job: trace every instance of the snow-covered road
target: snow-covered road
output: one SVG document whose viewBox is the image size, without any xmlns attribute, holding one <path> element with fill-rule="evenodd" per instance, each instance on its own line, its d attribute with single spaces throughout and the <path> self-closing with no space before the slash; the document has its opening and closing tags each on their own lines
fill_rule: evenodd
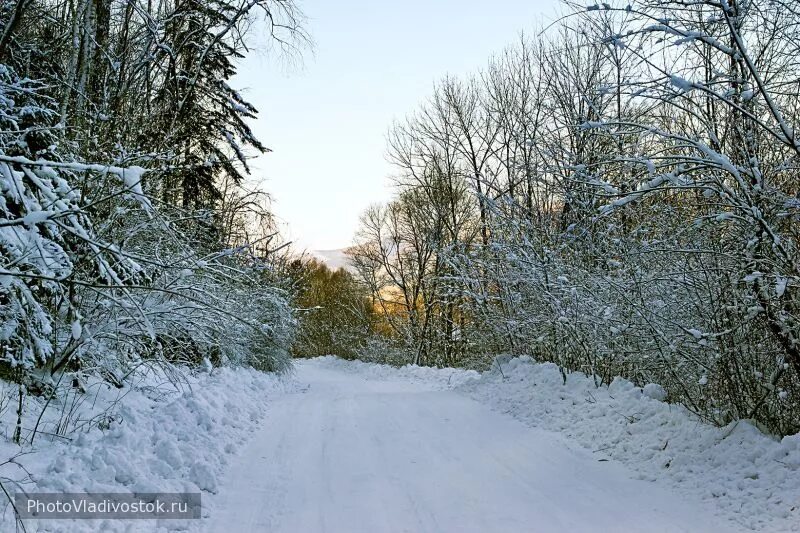
<svg viewBox="0 0 800 533">
<path fill-rule="evenodd" d="M 306 392 L 286 395 L 274 403 L 261 428 L 231 466 L 214 501 L 212 514 L 204 525 L 208 533 L 243 532 L 479 532 L 694 532 L 731 531 L 730 523 L 721 523 L 702 508 L 655 484 L 631 479 L 625 469 L 616 463 L 603 461 L 554 434 L 530 428 L 454 392 L 431 390 L 420 384 L 401 381 L 371 380 L 361 376 L 302 362 L 297 369 L 299 379 L 307 385 Z"/>
</svg>

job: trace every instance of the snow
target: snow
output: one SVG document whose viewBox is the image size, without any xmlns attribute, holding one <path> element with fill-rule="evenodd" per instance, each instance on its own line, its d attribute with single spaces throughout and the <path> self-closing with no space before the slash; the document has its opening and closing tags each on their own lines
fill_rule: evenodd
<svg viewBox="0 0 800 533">
<path fill-rule="evenodd" d="M 152 206 L 148 198 L 144 193 L 142 187 L 142 176 L 148 171 L 140 166 L 121 167 L 106 165 L 51 161 L 42 159 L 34 160 L 20 156 L 8 156 L 0 153 L 0 162 L 17 164 L 29 167 L 39 167 L 43 171 L 62 168 L 80 172 L 92 171 L 103 174 L 110 173 L 119 176 L 123 184 L 148 212 L 152 210 Z M 53 179 L 58 178 L 57 174 L 53 174 Z"/>
<path fill-rule="evenodd" d="M 688 333 L 693 337 L 696 339 L 701 339 L 703 336 L 703 332 L 695 328 L 689 328 L 691 329 L 687 329 L 687 334 Z"/>
<path fill-rule="evenodd" d="M 71 326 L 71 335 L 73 340 L 80 340 L 82 333 L 82 326 L 79 320 L 74 320 Z"/>
<path fill-rule="evenodd" d="M 261 418 L 272 409 L 274 398 L 297 390 L 297 382 L 291 377 L 280 377 L 242 368 L 215 368 L 211 374 L 186 375 L 179 390 L 164 382 L 165 375 L 149 374 L 140 378 L 137 386 L 119 390 L 102 383 L 90 383 L 83 398 L 75 398 L 85 410 L 90 403 L 94 410 L 81 412 L 76 426 L 93 419 L 95 423 L 74 431 L 61 439 L 54 439 L 44 433 L 36 436 L 33 452 L 16 459 L 30 472 L 33 482 L 23 486 L 29 492 L 201 492 L 204 512 L 214 512 L 208 496 L 217 490 L 220 477 L 230 459 L 258 426 Z M 172 520 L 90 521 L 60 521 L 26 521 L 27 531 L 56 531 L 60 533 L 117 532 L 149 532 L 170 531 L 191 527 L 192 523 Z M 0 531 L 14 531 L 11 509 L 7 507 L 0 523 Z M 3 465 L 0 474 L 17 480 L 21 471 L 13 465 Z M 27 450 L 6 442 L 2 451 L 4 458 Z M 39 410 L 35 405 L 25 410 L 33 420 L 24 422 L 24 428 L 32 427 Z M 3 422 L 6 427 L 13 427 L 15 413 L 7 410 Z M 47 415 L 63 416 L 61 405 L 50 405 Z M 51 433 L 51 427 L 45 422 L 42 429 Z M 101 420 L 105 422 L 104 430 L 96 427 Z"/>
<path fill-rule="evenodd" d="M 693 87 L 693 83 L 679 76 L 675 75 L 670 75 L 670 83 L 682 92 L 687 93 L 691 91 Z"/>
<path fill-rule="evenodd" d="M 218 368 L 188 376 L 180 390 L 158 386 L 164 375 L 140 375 L 137 386 L 119 390 L 98 382 L 86 385 L 96 415 L 112 407 L 104 429 L 68 433 L 70 441 L 37 435 L 35 453 L 19 458 L 34 480 L 28 491 L 202 491 L 202 521 L 128 521 L 88 522 L 28 523 L 29 530 L 81 533 L 92 531 L 294 532 L 471 531 L 673 532 L 799 531 L 800 484 L 795 480 L 800 464 L 800 434 L 777 441 L 743 420 L 721 429 L 704 424 L 682 407 L 665 403 L 665 389 L 652 383 L 640 388 L 621 378 L 599 388 L 583 373 L 563 374 L 554 363 L 537 363 L 528 357 L 501 358 L 490 372 L 409 366 L 400 368 L 327 357 L 297 363 L 295 376 L 281 377 L 244 369 Z M 14 465 L 6 464 L 0 475 L 15 478 Z M 14 412 L 4 412 L 4 426 L 12 428 Z M 7 443 L 3 451 L 8 458 L 19 449 Z M 6 508 L 2 530 L 13 527 Z M 36 417 L 35 407 L 25 416 Z"/>
<path fill-rule="evenodd" d="M 126 189 L 132 192 L 146 210 L 151 210 L 152 208 L 149 200 L 143 191 L 142 184 L 142 176 L 147 172 L 144 168 L 136 166 L 130 166 L 130 167 L 113 170 L 120 175 Z"/>
<path fill-rule="evenodd" d="M 54 216 L 56 213 L 52 211 L 43 210 L 39 211 L 31 211 L 26 214 L 23 218 L 23 222 L 26 226 L 31 227 L 37 224 L 40 224 Z"/>
<path fill-rule="evenodd" d="M 333 356 L 326 356 L 314 358 L 314 366 L 357 374 L 374 379 L 402 379 L 410 383 L 424 384 L 429 388 L 440 390 L 450 389 L 480 377 L 480 373 L 473 370 L 446 368 L 438 368 L 426 366 L 408 365 L 398 368 L 387 365 L 346 360 Z"/>
<path fill-rule="evenodd" d="M 297 364 L 297 378 L 306 388 L 305 393 L 281 398 L 270 412 L 262 428 L 222 480 L 218 494 L 211 497 L 215 510 L 202 525 L 207 533 L 228 531 L 313 532 L 382 532 L 386 531 L 445 532 L 575 532 L 735 532 L 738 527 L 712 514 L 707 507 L 691 501 L 655 482 L 631 479 L 627 469 L 552 432 L 526 426 L 509 416 L 489 410 L 494 393 L 477 402 L 454 390 L 446 390 L 447 384 L 469 394 L 507 384 L 493 372 L 477 379 L 473 371 L 389 367 L 324 358 Z M 545 403 L 559 405 L 558 396 L 550 396 Z M 527 395 L 535 394 L 537 389 L 527 382 Z M 588 411 L 592 406 L 584 403 L 578 408 Z M 515 402 L 524 412 L 526 401 Z"/>
<path fill-rule="evenodd" d="M 788 278 L 782 276 L 778 276 L 776 281 L 775 290 L 775 295 L 779 298 L 783 296 L 786 290 L 788 283 Z"/>
<path fill-rule="evenodd" d="M 667 394 L 665 390 L 661 385 L 651 383 L 646 385 L 642 389 L 643 394 L 648 397 L 655 400 L 660 401 L 665 401 L 667 397 Z"/>
<path fill-rule="evenodd" d="M 718 516 L 728 517 L 746 530 L 778 532 L 783 531 L 800 531 L 800 484 L 797 480 L 797 472 L 800 468 L 800 434 L 779 440 L 763 434 L 747 421 L 739 421 L 722 428 L 707 425 L 683 408 L 652 399 L 652 386 L 641 389 L 618 377 L 610 386 L 595 387 L 593 380 L 582 373 L 568 373 L 566 384 L 557 366 L 547 363 L 539 364 L 527 357 L 520 357 L 503 366 L 505 378 L 498 372 L 484 373 L 479 380 L 467 382 L 460 391 L 500 412 L 507 413 L 531 426 L 560 433 L 601 457 L 606 457 L 624 464 L 637 478 L 672 487 L 693 500 L 717 509 Z M 695 531 L 706 531 L 698 526 Z"/>
</svg>

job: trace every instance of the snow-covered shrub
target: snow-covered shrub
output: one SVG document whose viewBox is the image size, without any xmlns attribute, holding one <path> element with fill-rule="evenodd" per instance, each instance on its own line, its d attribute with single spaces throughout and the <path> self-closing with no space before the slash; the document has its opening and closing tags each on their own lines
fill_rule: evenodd
<svg viewBox="0 0 800 533">
<path fill-rule="evenodd" d="M 675 229 L 657 215 L 633 233 L 606 227 L 609 242 L 598 251 L 591 242 L 597 235 L 575 228 L 556 242 L 540 242 L 538 230 L 526 222 L 496 214 L 491 254 L 476 249 L 467 257 L 450 258 L 459 269 L 461 282 L 470 289 L 476 330 L 485 336 L 486 362 L 496 353 L 525 353 L 541 361 L 553 361 L 566 371 L 580 371 L 594 377 L 597 384 L 608 384 L 617 376 L 624 376 L 641 385 L 658 382 L 670 400 L 682 402 L 698 415 L 723 425 L 737 418 L 756 418 L 772 431 L 791 432 L 796 422 L 793 412 L 798 384 L 779 355 L 781 349 L 769 332 L 769 326 L 748 302 L 747 286 L 731 275 L 738 263 L 719 255 L 690 254 L 691 242 L 684 243 L 684 253 L 660 249 Z M 711 244 L 713 238 L 695 231 L 683 231 L 683 237 Z M 782 373 L 779 386 L 770 389 L 777 363 Z M 636 232 L 646 233 L 653 244 L 644 244 Z M 626 257 L 626 263 L 608 258 Z M 604 222 L 613 226 L 611 217 Z"/>
<path fill-rule="evenodd" d="M 271 268 L 267 260 L 255 256 L 248 242 L 230 250 L 207 238 L 208 227 L 196 223 L 198 214 L 155 203 L 147 195 L 146 170 L 129 164 L 123 156 L 112 165 L 84 164 L 60 151 L 61 136 L 50 99 L 38 95 L 36 83 L 18 80 L 11 70 L 0 68 L 0 225 L 0 361 L 5 379 L 27 384 L 27 392 L 52 392 L 54 387 L 81 387 L 88 372 L 118 387 L 125 387 L 125 377 L 141 364 L 175 367 L 220 364 L 248 365 L 273 372 L 287 368 L 294 323 L 287 297 L 278 288 L 281 272 L 264 275 Z"/>
<path fill-rule="evenodd" d="M 147 201 L 140 195 L 139 170 L 79 164 L 59 156 L 52 145 L 43 145 L 42 141 L 56 138 L 48 129 L 54 115 L 45 98 L 37 96 L 35 83 L 19 81 L 11 70 L 0 65 L 0 241 L 0 316 L 2 323 L 0 362 L 20 380 L 26 371 L 44 366 L 52 373 L 68 364 L 90 333 L 84 325 L 82 294 L 94 291 L 103 292 L 105 287 L 139 283 L 141 269 L 136 261 L 100 235 L 86 207 L 86 186 L 95 181 L 112 181 L 117 194 L 126 192 L 138 197 L 140 209 Z"/>
</svg>

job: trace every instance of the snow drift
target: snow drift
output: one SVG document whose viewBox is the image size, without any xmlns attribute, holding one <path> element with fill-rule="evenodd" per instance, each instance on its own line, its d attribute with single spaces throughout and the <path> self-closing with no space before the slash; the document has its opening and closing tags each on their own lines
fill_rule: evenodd
<svg viewBox="0 0 800 533">
<path fill-rule="evenodd" d="M 247 368 L 218 368 L 211 373 L 185 377 L 180 390 L 159 384 L 165 376 L 152 373 L 141 377 L 137 386 L 121 392 L 100 382 L 86 392 L 92 405 L 83 405 L 70 438 L 52 440 L 46 435 L 37 436 L 34 449 L 17 460 L 31 475 L 18 486 L 28 492 L 199 492 L 206 496 L 217 491 L 218 479 L 229 460 L 256 427 L 275 396 L 295 389 L 296 381 L 290 377 L 263 373 Z M 147 532 L 194 528 L 197 524 L 172 520 L 49 521 L 26 521 L 27 531 L 89 532 L 102 531 Z M 7 505 L 0 526 L 1 531 L 13 531 L 13 510 Z M 12 463 L 3 467 L 2 476 L 19 480 L 22 470 Z M 6 458 L 20 452 L 20 448 L 4 442 L 2 452 Z M 204 516 L 212 512 L 213 499 L 204 496 L 202 503 Z M 47 410 L 48 416 L 58 419 L 63 412 L 59 405 Z"/>
</svg>

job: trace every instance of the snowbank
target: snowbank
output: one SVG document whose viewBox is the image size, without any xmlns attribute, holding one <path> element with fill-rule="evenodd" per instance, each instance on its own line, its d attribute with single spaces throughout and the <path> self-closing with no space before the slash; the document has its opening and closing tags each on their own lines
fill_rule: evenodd
<svg viewBox="0 0 800 533">
<path fill-rule="evenodd" d="M 401 379 L 412 382 L 426 385 L 438 390 L 452 389 L 472 380 L 478 379 L 481 375 L 473 370 L 427 367 L 412 365 L 407 365 L 399 368 L 381 364 L 345 360 L 335 356 L 324 356 L 311 359 L 307 363 L 327 368 L 336 369 L 361 375 L 374 379 L 385 380 Z"/>
<path fill-rule="evenodd" d="M 136 386 L 119 391 L 97 383 L 98 390 L 90 388 L 85 396 L 89 401 L 79 418 L 97 417 L 110 405 L 106 419 L 95 418 L 90 431 L 77 430 L 70 434 L 71 442 L 42 435 L 36 437 L 34 452 L 17 459 L 30 473 L 30 480 L 24 487 L 27 492 L 190 492 L 214 493 L 217 489 L 218 479 L 229 459 L 255 428 L 274 396 L 297 388 L 295 379 L 266 374 L 250 369 L 217 368 L 213 373 L 187 377 L 181 392 L 163 384 L 163 376 L 148 375 Z M 175 520 L 83 521 L 44 520 L 39 522 L 25 521 L 28 531 L 88 532 L 101 531 L 162 531 L 199 527 L 194 521 L 180 522 Z M 9 505 L 5 510 L 0 530 L 13 531 L 13 516 Z M 0 451 L 8 458 L 21 449 L 5 443 Z M 202 497 L 203 515 L 211 513 L 212 498 Z M 49 416 L 61 416 L 62 405 L 48 408 Z M 16 478 L 14 465 L 7 465 L 2 473 Z"/>
<path fill-rule="evenodd" d="M 482 374 L 468 370 L 409 367 L 398 368 L 379 364 L 346 361 L 332 357 L 314 359 L 314 363 L 382 380 L 407 379 L 441 389 L 455 389 L 498 411 L 507 413 L 530 426 L 561 433 L 595 454 L 598 460 L 612 459 L 624 464 L 638 479 L 667 483 L 685 495 L 701 501 L 723 518 L 732 520 L 747 529 L 772 532 L 800 531 L 800 434 L 778 440 L 764 434 L 744 420 L 721 429 L 704 423 L 681 406 L 662 403 L 665 394 L 659 385 L 653 384 L 640 388 L 619 377 L 609 386 L 596 387 L 592 379 L 581 373 L 569 373 L 565 384 L 558 366 L 551 363 L 538 364 L 527 356 L 516 358 L 499 358 L 499 366 Z"/>
<path fill-rule="evenodd" d="M 479 379 L 465 382 L 458 390 L 499 411 L 507 413 L 531 426 L 559 432 L 596 453 L 598 459 L 610 458 L 625 464 L 640 479 L 666 481 L 684 494 L 702 501 L 719 510 L 720 514 L 750 529 L 760 531 L 800 531 L 800 434 L 777 440 L 763 434 L 745 420 L 720 429 L 704 423 L 681 406 L 666 404 L 653 398 L 661 397 L 658 385 L 639 388 L 628 381 L 618 378 L 609 386 L 595 387 L 592 379 L 581 373 L 569 374 L 565 385 L 558 366 L 551 363 L 538 364 L 528 357 L 520 357 L 502 365 L 502 374 L 497 370 L 486 372 Z"/>
</svg>

